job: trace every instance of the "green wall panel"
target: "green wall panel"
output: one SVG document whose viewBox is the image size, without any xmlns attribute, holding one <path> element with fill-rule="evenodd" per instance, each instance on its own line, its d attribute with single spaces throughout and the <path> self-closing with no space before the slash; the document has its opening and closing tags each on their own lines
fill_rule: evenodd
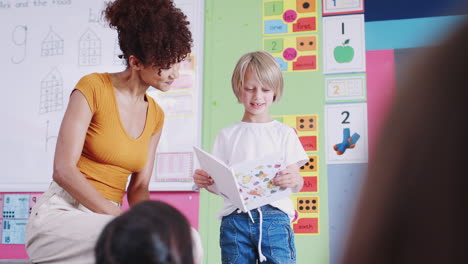
<svg viewBox="0 0 468 264">
<path fill-rule="evenodd" d="M 239 104 L 231 89 L 230 80 L 234 66 L 240 56 L 247 52 L 258 50 L 262 50 L 262 0 L 206 0 L 205 9 L 204 83 L 203 88 L 203 115 L 202 140 L 203 148 L 210 151 L 215 137 L 220 129 L 241 120 L 243 113 L 243 107 Z M 315 114 L 319 116 L 319 193 L 314 195 L 320 197 L 319 235 L 296 235 L 297 263 L 329 263 L 329 255 L 327 175 L 325 160 L 324 142 L 324 119 L 323 112 L 325 99 L 324 76 L 322 72 L 321 42 L 321 14 L 318 14 L 318 71 L 310 72 L 284 73 L 285 86 L 284 95 L 281 101 L 271 107 L 271 115 L 288 115 Z M 219 243 L 219 231 L 220 221 L 215 217 L 222 206 L 222 199 L 202 189 L 200 196 L 200 231 L 205 249 L 205 263 L 213 264 L 221 262 Z M 318 4 L 317 10 L 321 10 L 321 0 Z"/>
</svg>

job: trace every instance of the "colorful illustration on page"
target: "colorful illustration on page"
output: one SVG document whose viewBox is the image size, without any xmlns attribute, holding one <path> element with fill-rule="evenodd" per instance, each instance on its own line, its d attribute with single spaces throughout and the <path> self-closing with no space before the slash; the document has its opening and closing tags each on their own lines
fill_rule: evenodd
<svg viewBox="0 0 468 264">
<path fill-rule="evenodd" d="M 262 199 L 266 199 L 274 194 L 283 191 L 287 188 L 281 188 L 278 186 L 273 185 L 272 181 L 279 171 L 283 169 L 280 162 L 270 162 L 268 163 L 260 164 L 253 169 L 240 172 L 236 173 L 236 177 L 239 185 L 239 191 L 243 198 L 245 205 L 248 205 L 250 201 L 253 201 L 260 198 Z"/>
</svg>

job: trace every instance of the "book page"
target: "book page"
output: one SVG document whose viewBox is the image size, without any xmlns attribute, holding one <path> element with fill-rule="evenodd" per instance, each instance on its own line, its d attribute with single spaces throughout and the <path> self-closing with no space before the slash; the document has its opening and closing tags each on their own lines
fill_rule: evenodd
<svg viewBox="0 0 468 264">
<path fill-rule="evenodd" d="M 270 203 L 285 197 L 291 196 L 292 192 L 290 188 L 280 188 L 279 186 L 273 185 L 272 181 L 279 171 L 284 169 L 283 160 L 280 154 L 278 153 L 256 160 L 244 162 L 232 166 L 239 186 L 243 202 L 248 211 Z"/>
<path fill-rule="evenodd" d="M 240 194 L 238 185 L 233 172 L 231 168 L 226 165 L 221 161 L 214 156 L 209 153 L 204 151 L 198 147 L 194 146 L 194 150 L 200 164 L 202 170 L 206 171 L 214 180 L 214 188 L 216 188 L 221 196 L 228 200 L 238 208 L 245 212 L 247 211 L 242 201 Z"/>
</svg>

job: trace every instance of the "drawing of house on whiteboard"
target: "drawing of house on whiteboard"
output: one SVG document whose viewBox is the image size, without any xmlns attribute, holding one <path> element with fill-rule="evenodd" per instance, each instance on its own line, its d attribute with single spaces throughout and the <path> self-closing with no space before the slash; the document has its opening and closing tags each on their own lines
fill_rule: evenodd
<svg viewBox="0 0 468 264">
<path fill-rule="evenodd" d="M 92 66 L 99 65 L 101 61 L 101 40 L 92 30 L 88 29 L 80 38 L 79 43 L 79 66 Z"/>
<path fill-rule="evenodd" d="M 46 37 L 43 41 L 41 47 L 41 56 L 48 56 L 63 55 L 64 51 L 64 40 L 56 33 L 55 33 L 51 28 Z"/>
<path fill-rule="evenodd" d="M 39 113 L 42 114 L 58 111 L 63 109 L 63 82 L 62 77 L 59 71 L 55 68 L 50 72 L 46 76 L 41 82 L 40 102 L 40 106 Z"/>
</svg>

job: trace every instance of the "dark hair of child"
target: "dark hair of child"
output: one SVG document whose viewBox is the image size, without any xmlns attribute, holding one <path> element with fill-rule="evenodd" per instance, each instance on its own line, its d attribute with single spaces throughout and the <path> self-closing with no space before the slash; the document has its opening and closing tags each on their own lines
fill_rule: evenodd
<svg viewBox="0 0 468 264">
<path fill-rule="evenodd" d="M 137 204 L 128 211 L 117 217 L 113 220 L 105 227 L 98 240 L 95 248 L 96 264 L 127 264 L 134 263 L 157 264 L 193 264 L 193 257 L 191 231 L 189 223 L 185 216 L 175 208 L 168 204 L 158 201 L 148 200 Z"/>
</svg>

